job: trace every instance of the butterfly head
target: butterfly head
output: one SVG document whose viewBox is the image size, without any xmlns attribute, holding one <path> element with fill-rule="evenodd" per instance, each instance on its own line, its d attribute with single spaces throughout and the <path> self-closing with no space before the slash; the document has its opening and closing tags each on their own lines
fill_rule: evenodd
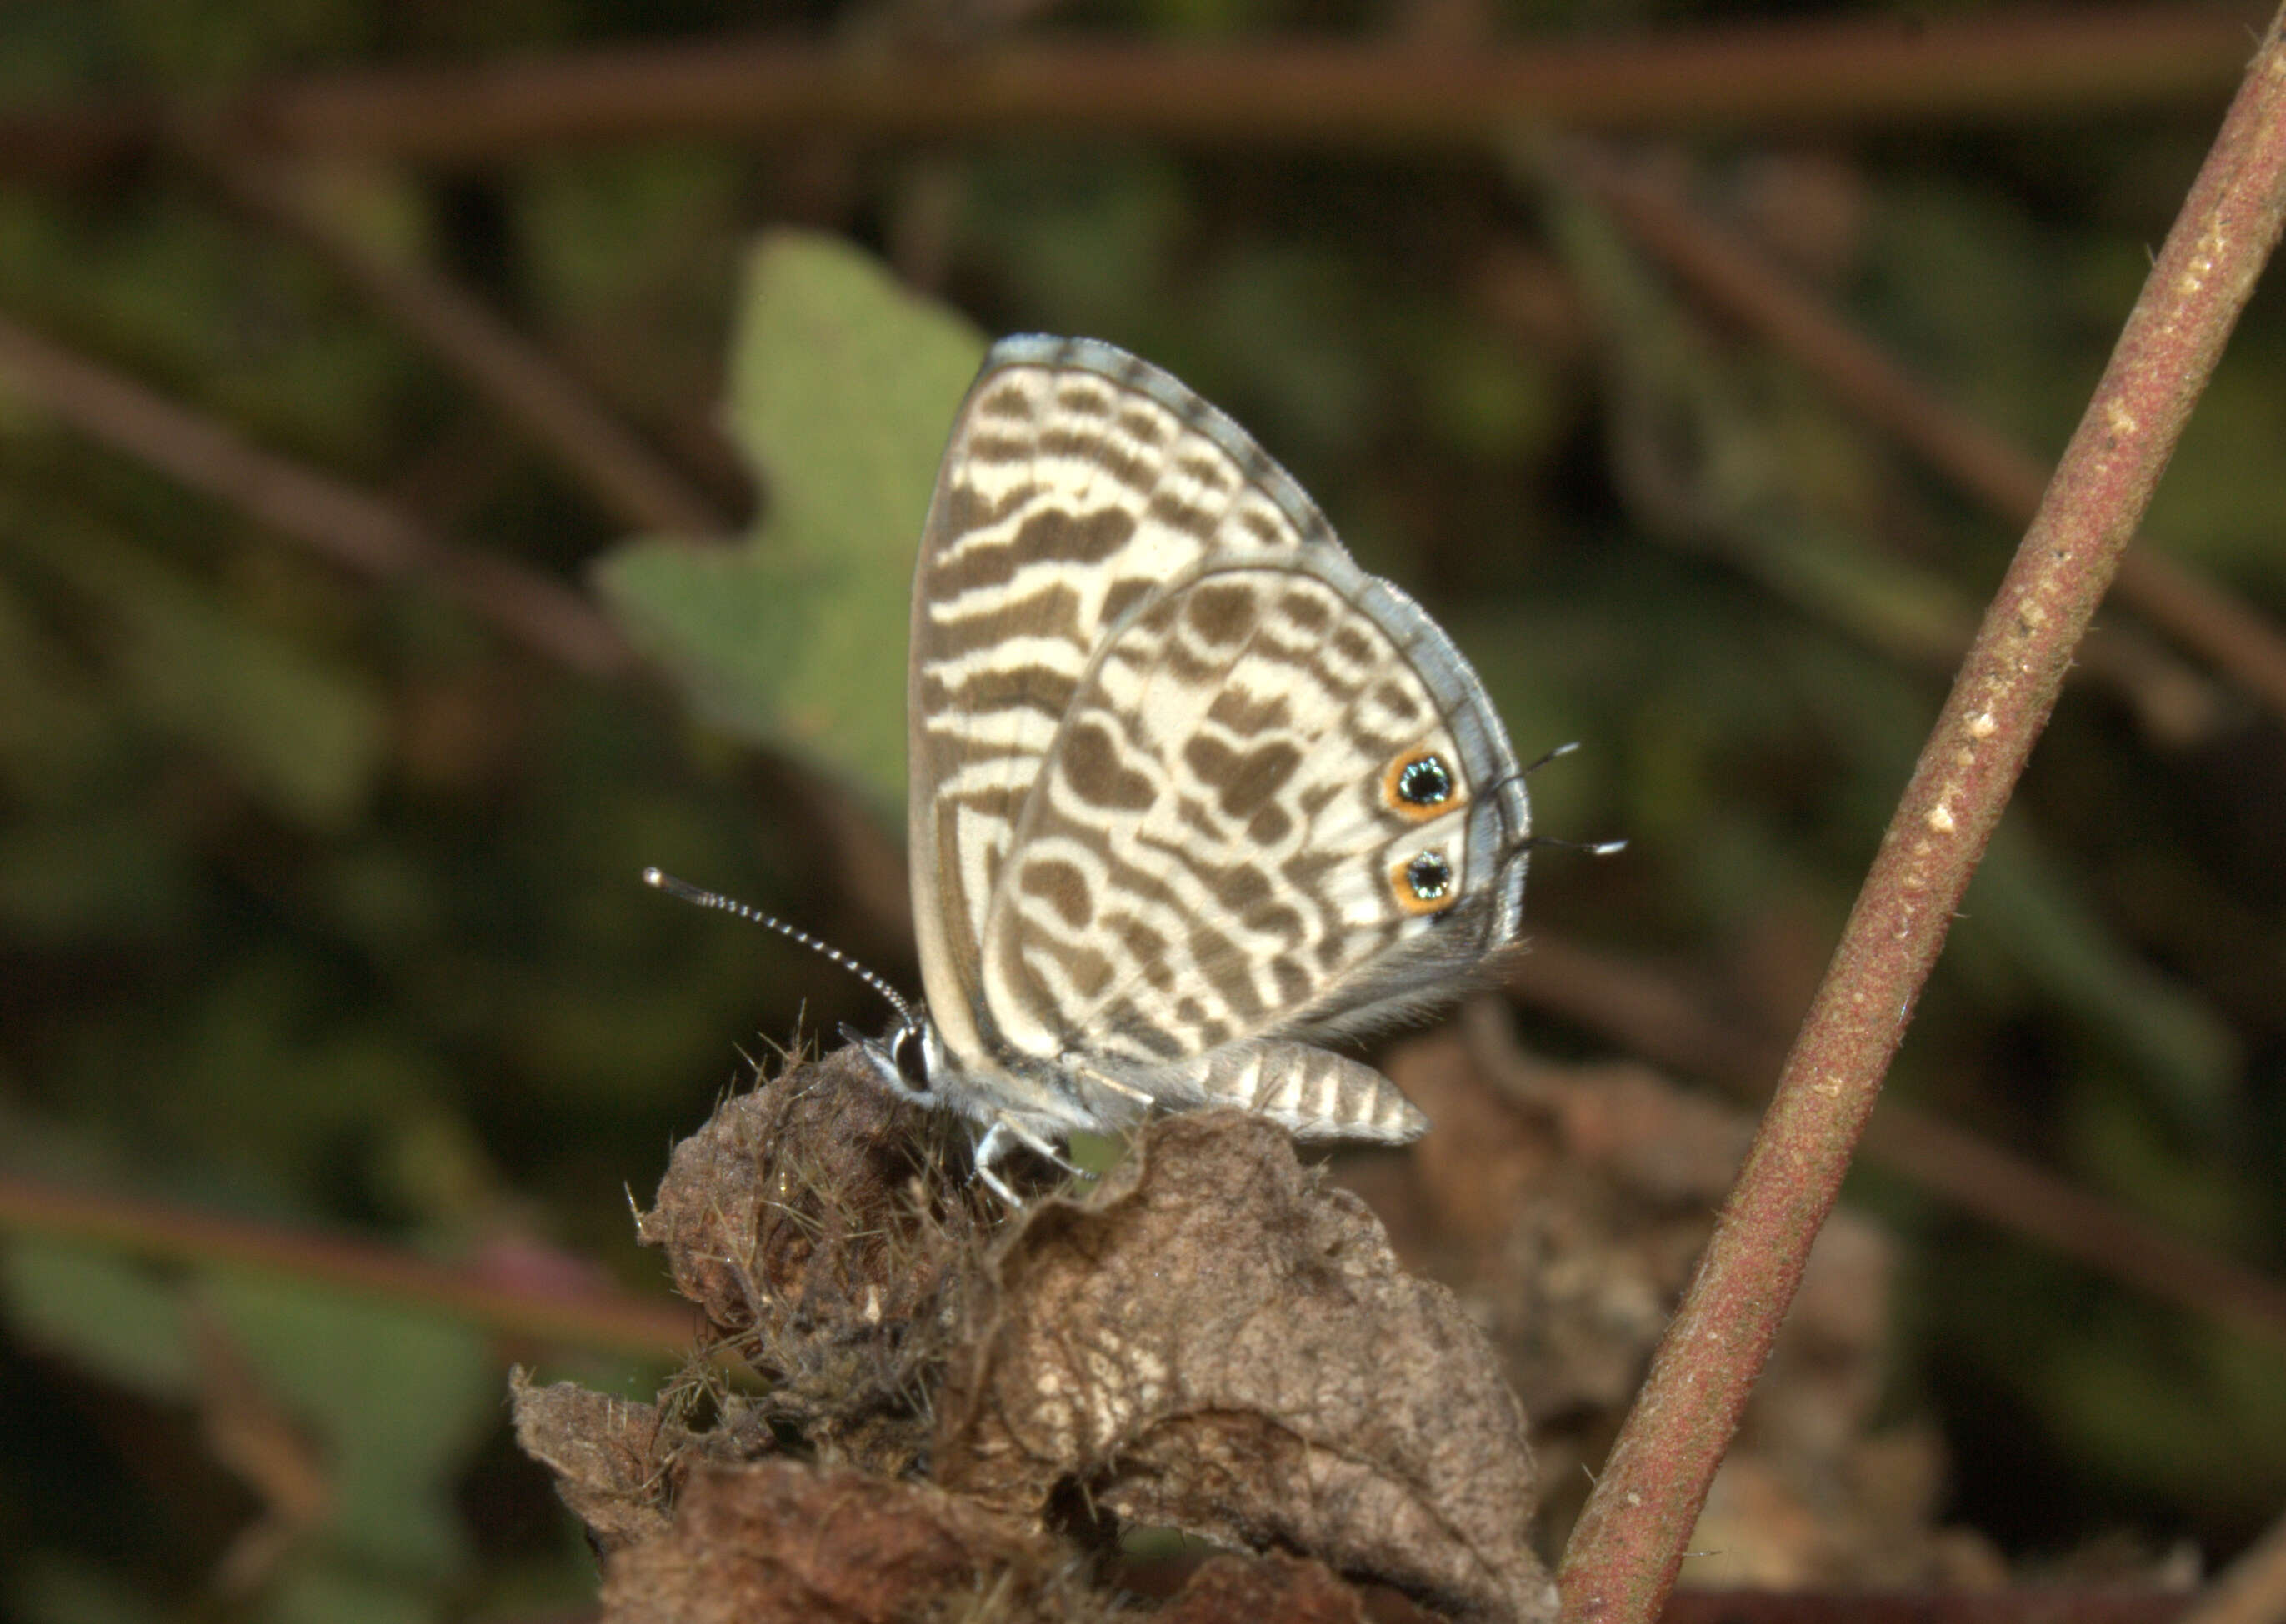
<svg viewBox="0 0 2286 1624">
<path fill-rule="evenodd" d="M 920 1005 L 901 1005 L 898 1018 L 880 1038 L 866 1037 L 844 1025 L 840 1030 L 845 1040 L 857 1048 L 886 1089 L 898 1098 L 926 1107 L 945 1104 L 938 1082 L 948 1074 L 947 1053 L 936 1026 Z"/>
</svg>

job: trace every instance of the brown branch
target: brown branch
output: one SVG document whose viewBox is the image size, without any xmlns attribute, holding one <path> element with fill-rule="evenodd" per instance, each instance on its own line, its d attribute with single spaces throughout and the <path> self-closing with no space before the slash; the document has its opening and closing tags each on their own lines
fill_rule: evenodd
<svg viewBox="0 0 2286 1624">
<path fill-rule="evenodd" d="M 1056 128 L 1183 139 L 1474 145 L 1523 121 L 1601 130 L 1955 122 L 1983 114 L 2108 107 L 2222 94 L 2244 59 L 2247 13 L 2149 10 L 2090 17 L 2046 14 L 1905 28 L 1889 19 L 1486 51 L 1397 52 L 1380 43 L 1284 43 L 1269 48 L 1191 50 L 1087 43 L 1010 44 L 970 56 L 735 42 L 420 75 L 347 78 L 286 87 L 252 106 L 255 127 L 285 146 L 456 162 L 489 158 L 544 144 L 645 136 L 840 131 L 861 136 L 937 138 Z"/>
<path fill-rule="evenodd" d="M 58 1187 L 20 1177 L 0 1176 L 0 1230 L 97 1247 L 160 1263 L 257 1269 L 384 1300 L 407 1308 L 441 1312 L 497 1334 L 647 1355 L 675 1355 L 691 1346 L 698 1321 L 689 1306 L 597 1289 L 569 1291 L 443 1264 L 368 1242 L 299 1232 L 160 1203 Z"/>
<path fill-rule="evenodd" d="M 690 535 L 713 535 L 730 528 L 707 501 L 613 416 L 548 354 L 440 273 L 379 255 L 329 216 L 285 166 L 233 153 L 210 150 L 201 154 L 205 168 L 237 202 L 294 236 L 414 338 L 541 449 L 618 519 L 634 528 Z"/>
<path fill-rule="evenodd" d="M 230 506 L 349 570 L 376 578 L 417 576 L 539 653 L 575 670 L 611 677 L 633 672 L 637 658 L 609 621 L 572 587 L 487 555 L 451 547 L 389 505 L 288 459 L 253 446 L 226 429 L 0 316 L 0 369 L 18 391 L 90 437 Z"/>
<path fill-rule="evenodd" d="M 649 50 L 619 49 L 482 66 L 307 75 L 250 93 L 228 116 L 259 143 L 299 151 L 463 164 L 495 162 L 565 145 L 702 137 L 743 138 L 832 132 L 879 139 L 1118 133 L 1167 139 L 1477 148 L 1524 123 L 1596 131 L 1952 126 L 2219 99 L 2235 80 L 2258 13 L 2229 5 L 1745 26 L 1680 34 L 1449 50 L 1340 41 L 1189 49 L 1075 41 L 1014 43 L 965 52 L 789 40 L 714 38 Z M 166 114 L 126 101 L 0 121 L 0 169 L 53 175 L 108 168 L 165 141 Z"/>
<path fill-rule="evenodd" d="M 2015 1236 L 2034 1242 L 2110 1279 L 2286 1349 L 2286 1285 L 2169 1234 L 2015 1153 L 1908 1103 L 1885 1097 L 1866 1127 L 1862 1149 L 1866 1159 L 1910 1180 L 1919 1188 Z M 1676 981 L 1642 966 L 1540 933 L 1508 977 L 1510 989 L 1525 1002 L 1605 1034 L 1627 1050 L 1685 1075 L 1709 1077 L 1755 1100 L 1784 1061 L 1779 1046 L 1720 1019 Z"/>
<path fill-rule="evenodd" d="M 1873 343 L 1744 243 L 1691 207 L 1671 185 L 1580 143 L 1564 154 L 1565 172 L 1604 203 L 1637 241 L 1705 299 L 1786 352 L 1867 421 L 1910 447 L 1960 487 L 2013 524 L 2027 524 L 2038 509 L 2051 471 L 2031 453 L 1952 406 Z M 2264 616 L 2190 566 L 2139 547 L 2120 563 L 2116 586 L 2118 599 L 2200 653 L 2282 718 L 2286 716 L 2286 639 Z M 2120 677 L 2148 674 L 2148 660 L 2137 662 L 2113 662 Z"/>
<path fill-rule="evenodd" d="M 1567 1620 L 1651 1620 L 1672 1587 L 1692 1525 L 1878 1094 L 1878 1089 L 1956 908 L 2060 689 L 2070 660 L 2286 218 L 2286 45 L 2275 18 L 2219 132 L 1919 759 L 1704 1257 L 1578 1524 L 1560 1577 Z"/>
</svg>

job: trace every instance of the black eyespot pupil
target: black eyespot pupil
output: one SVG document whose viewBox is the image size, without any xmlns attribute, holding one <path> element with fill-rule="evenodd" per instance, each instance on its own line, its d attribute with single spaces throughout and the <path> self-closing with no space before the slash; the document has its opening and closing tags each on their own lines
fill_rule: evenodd
<svg viewBox="0 0 2286 1624">
<path fill-rule="evenodd" d="M 1450 887 L 1452 877 L 1450 865 L 1443 856 L 1434 852 L 1424 852 L 1415 857 L 1407 866 L 1407 879 L 1416 898 L 1427 903 L 1444 898 Z"/>
<path fill-rule="evenodd" d="M 1451 775 L 1440 759 L 1430 754 L 1407 764 L 1399 774 L 1397 785 L 1398 795 L 1412 805 L 1425 806 L 1439 804 L 1449 797 L 1452 788 Z"/>
<path fill-rule="evenodd" d="M 915 1092 L 926 1092 L 930 1084 L 922 1035 L 918 1027 L 906 1027 L 898 1033 L 893 1043 L 893 1057 L 900 1075 Z"/>
</svg>

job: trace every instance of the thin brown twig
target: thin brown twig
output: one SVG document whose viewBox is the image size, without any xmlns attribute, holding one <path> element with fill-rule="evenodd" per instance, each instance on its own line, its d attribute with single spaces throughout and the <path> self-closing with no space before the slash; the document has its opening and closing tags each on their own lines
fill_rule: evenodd
<svg viewBox="0 0 2286 1624">
<path fill-rule="evenodd" d="M 627 674 L 637 667 L 637 658 L 612 625 L 572 587 L 502 560 L 451 546 L 391 506 L 295 461 L 248 444 L 223 426 L 161 396 L 138 382 L 70 351 L 0 315 L 0 369 L 17 390 L 91 438 L 237 508 L 269 528 L 299 541 L 342 567 L 374 578 L 417 577 L 430 583 L 528 647 L 572 669 L 606 677 Z"/>
<path fill-rule="evenodd" d="M 1002 43 L 969 51 L 777 38 L 725 38 L 476 66 L 313 75 L 255 91 L 225 118 L 270 148 L 458 164 L 493 163 L 567 145 L 698 137 L 750 138 L 827 133 L 903 140 L 1065 131 L 1173 139 L 1477 148 L 1524 122 L 1601 132 L 1939 126 L 2096 113 L 2219 99 L 2242 67 L 2252 13 L 2235 6 L 2168 6 L 1907 20 L 1893 18 L 1744 26 L 1679 34 L 1444 49 L 1371 41 L 1182 48 L 1067 40 Z M 0 122 L 0 170 L 63 177 L 114 168 L 166 142 L 169 115 L 145 101 L 13 114 Z"/>
<path fill-rule="evenodd" d="M 690 1347 L 698 1326 L 691 1307 L 604 1290 L 564 1291 L 443 1264 L 369 1242 L 299 1232 L 138 1199 L 60 1188 L 19 1177 L 0 1175 L 0 1229 L 63 1242 L 88 1244 L 154 1261 L 207 1267 L 249 1267 L 376 1297 L 404 1307 L 444 1313 L 495 1333 L 645 1355 L 675 1354 Z"/>
<path fill-rule="evenodd" d="M 2015 524 L 2028 524 L 2037 511 L 2050 473 L 2033 454 L 1959 410 L 1752 248 L 1696 209 L 1667 181 L 1580 142 L 1565 152 L 1566 173 L 1605 203 L 1634 238 L 1705 299 L 1781 349 L 1869 422 L 1908 446 L 1998 516 Z M 2286 638 L 2264 615 L 2190 565 L 2140 546 L 2123 558 L 2114 587 L 2119 600 L 2198 652 L 2279 715 L 2286 718 Z"/>
<path fill-rule="evenodd" d="M 284 164 L 193 142 L 206 169 L 233 200 L 302 242 L 527 436 L 619 520 L 635 528 L 690 535 L 714 535 L 730 527 L 703 495 L 646 445 L 538 345 L 524 338 L 468 293 L 432 269 L 390 260 L 356 238 L 312 198 L 306 185 Z"/>
<path fill-rule="evenodd" d="M 2286 718 L 2286 635 L 2266 616 L 2194 566 L 2148 548 L 2137 548 L 2123 557 L 2115 587 L 2121 600 L 2152 623 L 2172 634 L 2181 643 L 2201 654 L 2279 716 Z"/>
<path fill-rule="evenodd" d="M 256 127 L 288 146 L 467 162 L 557 142 L 666 135 L 818 132 L 934 138 L 1062 128 L 1174 138 L 1475 145 L 1524 121 L 1600 130 L 1957 122 L 2005 108 L 2011 122 L 2038 109 L 2104 107 L 2222 93 L 2244 57 L 2246 13 L 2141 10 L 2103 16 L 2024 15 L 1905 28 L 1891 20 L 1728 29 L 1659 38 L 1569 42 L 1504 51 L 1393 51 L 1383 43 L 1294 43 L 1249 49 L 1139 49 L 1123 43 L 1007 43 L 972 54 L 737 42 L 443 73 L 348 78 L 285 87 L 250 108 Z"/>
<path fill-rule="evenodd" d="M 2286 1285 L 2169 1234 L 1984 1137 L 1893 1098 L 1884 1098 L 1865 1129 L 1862 1154 L 1941 1200 L 2144 1293 L 2286 1348 Z M 1705 1076 L 1757 1101 L 1785 1058 L 1780 1045 L 1722 1020 L 1678 981 L 1645 967 L 1538 932 L 1531 953 L 1517 962 L 1507 984 L 1524 1001 L 1605 1034 L 1630 1052 L 1687 1076 Z"/>
<path fill-rule="evenodd" d="M 1876 1100 L 1878 1090 L 1970 877 L 2053 704 L 2070 661 L 2286 219 L 2286 41 L 2274 17 L 1982 628 L 1908 784 L 1715 1232 L 1579 1522 L 1558 1576 L 1567 1620 L 1651 1620 L 1671 1589 L 1696 1517 Z"/>
</svg>

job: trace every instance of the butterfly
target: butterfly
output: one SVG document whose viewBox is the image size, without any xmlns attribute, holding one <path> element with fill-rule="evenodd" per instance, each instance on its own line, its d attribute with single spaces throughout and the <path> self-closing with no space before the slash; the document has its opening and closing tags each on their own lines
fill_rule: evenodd
<svg viewBox="0 0 2286 1624">
<path fill-rule="evenodd" d="M 1071 1131 L 1111 1130 L 1155 1109 L 1232 1105 L 1275 1121 L 1299 1137 L 1406 1143 L 1429 1123 L 1380 1073 L 1326 1046 L 1444 1002 L 1518 935 L 1532 824 L 1525 780 L 1482 683 L 1444 631 L 1406 594 L 1359 567 L 1301 486 L 1227 416 L 1157 367 L 1101 341 L 1021 335 L 994 345 L 958 413 L 921 536 L 913 593 L 908 698 L 911 886 L 925 996 L 882 1037 L 856 1039 L 883 1084 L 905 1099 L 960 1112 L 982 1126 L 974 1162 L 985 1182 L 1013 1200 L 996 1167 L 1020 1145 L 1051 1159 Z"/>
</svg>

